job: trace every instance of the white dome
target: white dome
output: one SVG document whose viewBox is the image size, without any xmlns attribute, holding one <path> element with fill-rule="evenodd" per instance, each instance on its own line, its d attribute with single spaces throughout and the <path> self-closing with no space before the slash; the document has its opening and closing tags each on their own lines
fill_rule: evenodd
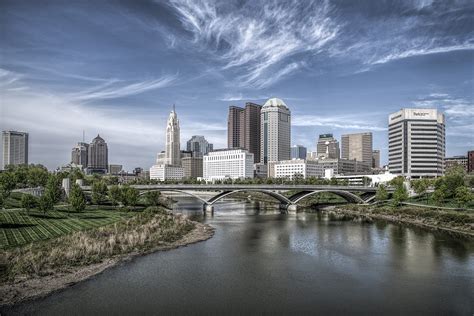
<svg viewBox="0 0 474 316">
<path fill-rule="evenodd" d="M 286 105 L 281 99 L 277 98 L 271 98 L 267 100 L 263 106 L 264 107 L 275 107 L 282 106 L 286 108 L 288 107 Z"/>
</svg>

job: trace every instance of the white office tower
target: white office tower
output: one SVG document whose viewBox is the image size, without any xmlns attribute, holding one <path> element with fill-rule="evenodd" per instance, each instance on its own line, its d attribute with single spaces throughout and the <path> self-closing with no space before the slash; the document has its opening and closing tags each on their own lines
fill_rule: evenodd
<svg viewBox="0 0 474 316">
<path fill-rule="evenodd" d="M 254 173 L 253 169 L 254 165 L 254 155 L 243 149 L 221 149 L 209 153 L 203 157 L 203 177 L 205 181 L 211 181 L 227 179 L 250 178 L 254 178 Z"/>
<path fill-rule="evenodd" d="M 261 163 L 267 164 L 269 162 L 275 161 L 290 160 L 291 127 L 291 112 L 283 101 L 277 98 L 271 98 L 265 102 L 261 110 Z"/>
<path fill-rule="evenodd" d="M 166 133 L 166 148 L 165 152 L 166 158 L 166 164 L 176 166 L 180 166 L 180 155 L 181 157 L 180 148 L 180 132 L 179 121 L 175 110 L 175 106 L 173 104 L 173 109 L 170 113 L 167 124 Z"/>
<path fill-rule="evenodd" d="M 153 165 L 150 169 L 150 179 L 161 180 L 159 181 L 172 180 L 179 180 L 183 178 L 184 176 L 184 168 L 183 168 L 179 166 L 175 166 L 163 164 L 155 164 L 157 165 Z"/>
<path fill-rule="evenodd" d="M 2 169 L 9 165 L 28 165 L 28 133 L 24 132 L 10 131 L 2 131 L 3 152 Z"/>
<path fill-rule="evenodd" d="M 445 152 L 445 118 L 443 114 L 434 109 L 404 109 L 389 115 L 389 171 L 394 174 L 405 176 L 409 178 L 436 177 L 444 175 L 445 166 L 444 164 Z"/>
<path fill-rule="evenodd" d="M 273 165 L 275 178 L 286 178 L 291 179 L 295 178 L 300 177 L 305 179 L 309 177 L 317 177 L 321 174 L 318 173 L 318 162 L 314 160 L 296 159 L 281 161 L 277 162 Z"/>
</svg>

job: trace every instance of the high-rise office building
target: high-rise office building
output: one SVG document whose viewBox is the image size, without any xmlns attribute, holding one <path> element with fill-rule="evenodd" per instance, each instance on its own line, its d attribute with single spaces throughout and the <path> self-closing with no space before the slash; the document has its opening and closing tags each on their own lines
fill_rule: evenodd
<svg viewBox="0 0 474 316">
<path fill-rule="evenodd" d="M 303 159 L 303 160 L 307 159 L 307 148 L 301 145 L 295 145 L 291 147 L 291 159 Z"/>
<path fill-rule="evenodd" d="M 317 155 L 318 159 L 336 159 L 340 158 L 340 150 L 339 143 L 333 136 L 333 134 L 320 134 L 316 145 L 317 149 Z"/>
<path fill-rule="evenodd" d="M 170 113 L 167 124 L 166 133 L 166 147 L 165 154 L 166 164 L 175 166 L 179 166 L 181 164 L 180 161 L 181 156 L 180 149 L 180 130 L 179 121 L 175 110 L 175 106 L 173 104 L 173 108 Z"/>
<path fill-rule="evenodd" d="M 88 156 L 89 144 L 88 144 L 84 142 L 78 142 L 76 146 L 72 148 L 71 157 L 71 163 L 73 164 L 83 166 L 81 167 L 86 168 L 88 164 Z"/>
<path fill-rule="evenodd" d="M 444 162 L 445 154 L 445 118 L 443 114 L 434 109 L 403 109 L 399 111 L 389 115 L 388 125 L 389 127 L 389 170 L 391 173 L 403 175 L 410 178 L 431 177 L 438 177 L 444 174 L 445 166 Z"/>
<path fill-rule="evenodd" d="M 28 139 L 29 135 L 25 132 L 11 131 L 3 131 L 2 134 L 3 152 L 2 169 L 9 165 L 15 165 L 28 164 Z"/>
<path fill-rule="evenodd" d="M 253 169 L 254 161 L 253 154 L 243 149 L 222 149 L 211 152 L 203 157 L 203 178 L 207 181 L 212 181 L 225 179 L 252 178 L 254 177 L 254 173 Z"/>
<path fill-rule="evenodd" d="M 380 168 L 380 150 L 373 150 L 372 155 L 372 168 L 376 168 L 376 169 Z"/>
<path fill-rule="evenodd" d="M 260 130 L 261 126 L 260 119 L 261 106 L 255 103 L 247 102 L 244 109 L 236 106 L 230 106 L 228 116 L 228 148 L 243 148 L 254 154 L 254 158 L 255 162 L 260 162 L 260 147 L 261 143 L 260 138 Z"/>
<path fill-rule="evenodd" d="M 347 134 L 341 136 L 341 158 L 343 159 L 354 160 L 364 162 L 372 166 L 372 156 L 373 152 L 372 137 L 372 132 L 366 132 L 364 133 Z"/>
<path fill-rule="evenodd" d="M 186 178 L 195 179 L 203 176 L 203 157 L 186 157 L 181 160 L 183 171 L 184 169 L 184 177 Z"/>
<path fill-rule="evenodd" d="M 197 135 L 193 135 L 191 139 L 187 141 L 187 151 L 191 151 L 193 157 L 202 157 L 206 154 L 213 150 L 213 144 L 209 143 L 208 142 L 205 138 L 204 136 Z"/>
<path fill-rule="evenodd" d="M 267 164 L 269 162 L 273 161 L 290 160 L 291 129 L 291 113 L 289 109 L 281 99 L 275 98 L 271 98 L 264 104 L 261 110 L 261 152 L 260 157 L 261 163 Z"/>
<path fill-rule="evenodd" d="M 93 139 L 89 146 L 88 152 L 88 156 L 87 173 L 107 173 L 108 167 L 108 148 L 107 143 L 98 134 L 97 137 Z"/>
<path fill-rule="evenodd" d="M 474 173 L 474 150 L 470 151 L 468 151 L 467 156 L 468 160 L 467 167 L 467 172 L 470 173 Z"/>
</svg>

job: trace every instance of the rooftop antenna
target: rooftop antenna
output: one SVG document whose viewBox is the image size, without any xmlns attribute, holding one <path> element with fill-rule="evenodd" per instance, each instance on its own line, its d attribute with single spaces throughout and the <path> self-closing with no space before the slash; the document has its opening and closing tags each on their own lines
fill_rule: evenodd
<svg viewBox="0 0 474 316">
<path fill-rule="evenodd" d="M 175 104 L 173 102 L 173 112 L 175 112 Z"/>
</svg>

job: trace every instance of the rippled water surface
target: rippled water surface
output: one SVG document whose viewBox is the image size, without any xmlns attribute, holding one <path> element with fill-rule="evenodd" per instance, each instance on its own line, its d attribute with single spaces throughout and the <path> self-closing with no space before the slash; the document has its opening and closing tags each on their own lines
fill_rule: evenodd
<svg viewBox="0 0 474 316">
<path fill-rule="evenodd" d="M 383 223 L 363 224 L 350 221 L 333 221 L 320 214 L 299 213 L 295 215 L 280 215 L 276 208 L 253 203 L 228 200 L 217 206 L 214 216 L 202 217 L 201 212 L 202 206 L 192 199 L 182 198 L 175 208 L 175 212 L 184 212 L 217 228 L 215 236 L 207 241 L 170 251 L 160 252 L 137 258 L 113 268 L 91 279 L 44 298 L 26 303 L 5 311 L 6 314 L 34 313 L 47 315 L 102 314 L 128 315 L 133 314 L 238 314 L 251 313 L 336 314 L 359 313 L 378 315 L 397 314 L 450 314 L 471 315 L 474 311 L 474 243 L 457 240 L 442 234 L 435 234 L 419 229 Z"/>
</svg>

